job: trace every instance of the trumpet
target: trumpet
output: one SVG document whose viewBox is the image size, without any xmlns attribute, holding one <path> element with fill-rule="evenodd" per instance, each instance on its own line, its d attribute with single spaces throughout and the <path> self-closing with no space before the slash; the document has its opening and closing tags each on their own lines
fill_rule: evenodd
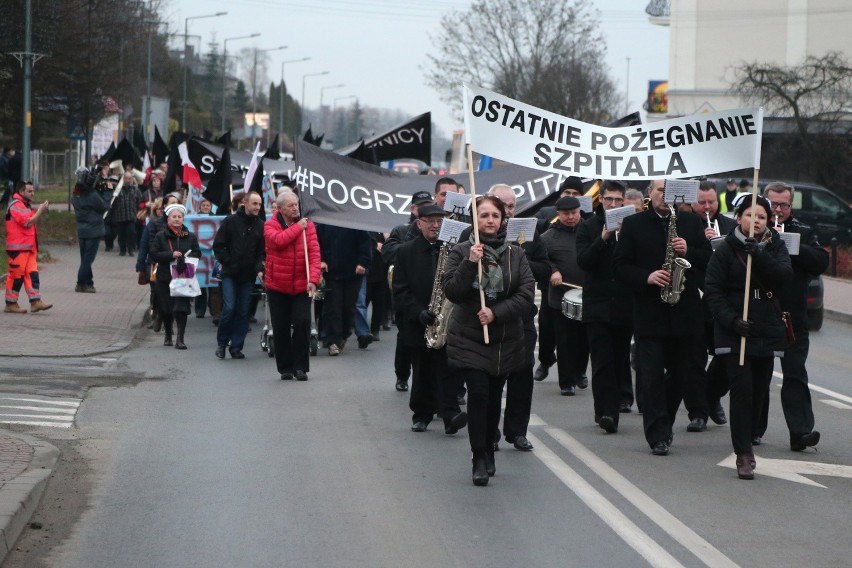
<svg viewBox="0 0 852 568">
<path fill-rule="evenodd" d="M 713 229 L 717 237 L 720 236 L 720 232 L 718 220 L 711 222 L 710 215 L 709 217 L 709 212 L 705 212 L 705 213 L 707 220 L 707 224 L 708 228 Z"/>
</svg>

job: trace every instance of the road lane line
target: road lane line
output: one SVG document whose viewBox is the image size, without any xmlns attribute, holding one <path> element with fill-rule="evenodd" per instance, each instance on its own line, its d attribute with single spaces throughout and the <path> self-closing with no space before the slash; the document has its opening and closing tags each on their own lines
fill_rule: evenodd
<svg viewBox="0 0 852 568">
<path fill-rule="evenodd" d="M 563 461 L 540 440 L 532 434 L 528 434 L 528 438 L 535 447 L 534 455 L 549 469 L 620 537 L 653 567 L 684 567 L 681 563 L 654 541 L 575 471 Z"/>
<path fill-rule="evenodd" d="M 725 567 L 731 568 L 739 566 L 660 505 L 640 489 L 592 452 L 563 430 L 546 426 L 545 431 L 620 494 L 679 543 L 686 548 L 710 568 Z"/>
<path fill-rule="evenodd" d="M 852 404 L 852 397 L 841 394 L 826 388 L 822 387 L 809 383 L 809 388 L 814 391 L 837 399 L 844 402 Z M 774 370 L 773 375 L 778 378 L 783 380 L 783 374 Z"/>
<path fill-rule="evenodd" d="M 33 426 L 53 427 L 64 428 L 70 428 L 72 424 L 70 423 L 61 423 L 41 422 L 37 421 L 15 420 L 0 420 L 0 423 L 5 424 L 13 424 Z"/>
<path fill-rule="evenodd" d="M 852 409 L 852 406 L 846 404 L 841 402 L 829 399 L 819 399 L 822 403 L 839 409 L 848 410 Z"/>
<path fill-rule="evenodd" d="M 73 416 L 57 415 L 43 415 L 21 414 L 12 414 L 0 413 L 0 419 L 10 417 L 15 418 L 20 417 L 24 417 L 42 419 L 50 419 L 55 420 L 72 422 L 74 418 Z"/>
<path fill-rule="evenodd" d="M 29 398 L 12 397 L 0 396 L 0 401 L 9 401 L 28 402 L 39 403 L 60 406 L 80 407 L 80 401 L 74 401 L 52 400 Z"/>
<path fill-rule="evenodd" d="M 55 408 L 32 406 L 3 405 L 2 405 L 0 405 L 0 409 L 28 410 L 32 410 L 38 412 L 49 412 L 69 414 L 73 414 L 77 412 L 77 409 Z"/>
</svg>

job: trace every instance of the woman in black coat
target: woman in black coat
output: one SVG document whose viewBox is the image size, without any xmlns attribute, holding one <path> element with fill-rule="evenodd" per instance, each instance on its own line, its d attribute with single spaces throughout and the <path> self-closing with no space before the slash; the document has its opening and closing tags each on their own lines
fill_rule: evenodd
<svg viewBox="0 0 852 568">
<path fill-rule="evenodd" d="M 500 416 L 502 388 L 507 376 L 523 367 L 526 359 L 523 317 L 532 310 L 535 282 L 525 255 L 520 248 L 506 242 L 503 225 L 507 215 L 502 201 L 492 195 L 477 198 L 477 221 L 480 235 L 480 245 L 473 244 L 473 238 L 454 247 L 450 253 L 442 279 L 442 284 L 446 297 L 455 304 L 448 326 L 447 351 L 449 366 L 457 370 L 466 382 L 468 390 L 468 429 L 473 458 L 473 483 L 483 487 L 495 472 L 492 437 L 498 426 Z M 477 266 L 480 259 L 483 270 L 482 284 L 486 307 L 481 307 Z M 488 325 L 490 341 L 484 344 L 484 325 Z"/>
<path fill-rule="evenodd" d="M 752 207 L 752 197 L 743 198 L 736 210 L 738 226 L 731 231 L 713 254 L 707 268 L 706 277 L 705 299 L 714 317 L 715 356 L 722 357 L 730 385 L 730 422 L 732 442 L 736 455 L 737 474 L 742 479 L 753 479 L 756 465 L 751 442 L 761 414 L 764 397 L 763 393 L 768 389 L 773 371 L 773 356 L 782 356 L 786 345 L 786 332 L 774 291 L 793 276 L 791 262 L 785 245 L 776 232 L 766 225 L 771 215 L 771 207 L 765 198 L 757 195 L 757 203 Z M 752 261 L 752 268 L 749 299 L 748 321 L 742 320 L 747 258 L 750 254 Z M 745 362 L 742 367 L 739 363 L 741 340 L 745 336 Z M 754 224 L 754 238 L 747 237 L 752 223 Z"/>
<path fill-rule="evenodd" d="M 165 333 L 164 346 L 172 346 L 172 321 L 177 322 L 177 336 L 174 345 L 176 349 L 187 349 L 184 339 L 187 317 L 191 310 L 191 298 L 171 296 L 169 285 L 171 281 L 171 263 L 176 260 L 179 268 L 186 256 L 201 258 L 201 252 L 197 238 L 183 223 L 186 212 L 184 206 L 176 203 L 168 205 L 165 209 L 167 224 L 165 229 L 160 231 L 153 237 L 149 254 L 152 261 L 157 263 L 156 278 L 158 313 L 163 322 Z"/>
</svg>

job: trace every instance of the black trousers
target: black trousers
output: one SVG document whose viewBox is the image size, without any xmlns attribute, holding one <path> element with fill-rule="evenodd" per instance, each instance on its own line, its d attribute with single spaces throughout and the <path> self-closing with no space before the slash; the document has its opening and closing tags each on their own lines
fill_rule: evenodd
<svg viewBox="0 0 852 568">
<path fill-rule="evenodd" d="M 520 369 L 508 375 L 506 381 L 506 402 L 503 421 L 504 436 L 508 442 L 513 443 L 516 437 L 521 436 L 526 437 L 530 419 L 534 380 L 533 375 L 533 370 L 537 337 L 533 317 L 524 322 L 524 326 L 526 349 L 526 358 L 524 366 Z M 495 437 L 499 440 L 499 431 Z"/>
<path fill-rule="evenodd" d="M 132 220 L 114 223 L 113 224 L 113 233 L 117 236 L 120 252 L 124 253 L 133 252 L 136 245 L 136 222 Z"/>
<path fill-rule="evenodd" d="M 815 424 L 810 390 L 808 386 L 808 376 L 806 368 L 806 362 L 809 350 L 809 331 L 802 329 L 795 329 L 796 343 L 784 351 L 784 355 L 781 359 L 782 378 L 781 399 L 782 407 L 789 432 L 791 442 L 796 442 L 800 437 L 813 431 Z M 764 400 L 763 410 L 756 435 L 763 437 L 767 428 L 769 404 L 769 384 L 767 384 Z"/>
<path fill-rule="evenodd" d="M 726 372 L 730 382 L 730 402 L 729 417 L 732 442 L 735 452 L 739 454 L 752 451 L 751 439 L 757 434 L 764 407 L 764 393 L 768 391 L 772 375 L 774 362 L 772 357 L 762 357 L 746 356 L 744 366 L 739 366 L 739 353 L 722 355 Z"/>
<path fill-rule="evenodd" d="M 412 365 L 412 357 L 411 350 L 402 337 L 403 315 L 401 312 L 395 312 L 395 318 L 397 329 L 397 334 L 394 361 L 394 368 L 397 381 L 403 381 L 407 382 L 411 373 Z"/>
<path fill-rule="evenodd" d="M 461 369 L 458 375 L 464 378 L 468 392 L 468 431 L 471 448 L 474 452 L 486 451 L 493 442 L 492 436 L 499 424 L 503 384 L 506 379 L 506 375 L 492 376 L 483 371 L 471 369 Z"/>
<path fill-rule="evenodd" d="M 651 448 L 660 441 L 667 441 L 672 435 L 672 427 L 683 396 L 683 387 L 690 379 L 690 365 L 689 356 L 690 350 L 695 350 L 695 344 L 701 345 L 702 338 L 699 334 L 695 336 L 660 337 L 635 336 L 637 376 L 641 376 L 642 388 L 643 423 L 646 440 Z M 706 406 L 704 385 L 702 383 L 700 395 Z"/>
<path fill-rule="evenodd" d="M 386 279 L 382 281 L 372 282 L 368 282 L 367 293 L 367 304 L 372 306 L 370 325 L 371 334 L 378 336 L 382 325 L 386 322 L 389 296 L 387 281 Z"/>
<path fill-rule="evenodd" d="M 538 336 L 539 346 L 538 359 L 541 364 L 546 367 L 552 366 L 556 361 L 556 341 L 553 323 L 554 316 L 563 317 L 560 313 L 555 313 L 549 307 L 547 303 L 547 290 L 542 292 L 541 305 L 538 314 L 538 321 L 539 325 L 538 329 L 539 337 Z"/>
<path fill-rule="evenodd" d="M 267 290 L 274 342 L 274 349 L 277 369 L 279 373 L 293 373 L 297 371 L 309 372 L 309 347 L 311 323 L 310 318 L 310 299 L 306 293 L 293 295 Z"/>
<path fill-rule="evenodd" d="M 612 416 L 617 426 L 619 419 L 619 406 L 622 402 L 633 403 L 632 375 L 630 365 L 630 345 L 632 334 L 632 327 L 613 325 L 603 322 L 590 322 L 585 324 L 592 367 L 592 379 L 591 383 L 594 400 L 594 411 L 597 416 Z"/>
<path fill-rule="evenodd" d="M 550 310 L 556 343 L 558 377 L 560 389 L 578 384 L 580 376 L 586 374 L 589 358 L 589 350 L 585 327 L 581 321 L 573 320 L 565 317 L 561 312 L 548 306 L 544 309 Z"/>
<path fill-rule="evenodd" d="M 350 336 L 353 328 L 356 303 L 361 284 L 362 277 L 352 279 L 328 281 L 323 303 L 322 322 L 326 341 L 329 345 L 334 344 L 339 345 Z"/>
<path fill-rule="evenodd" d="M 424 339 L 424 346 L 409 347 L 412 358 L 413 369 L 410 393 L 409 407 L 413 414 L 412 422 L 422 421 L 427 424 L 431 422 L 435 414 L 442 418 L 446 426 L 451 418 L 461 412 L 456 398 L 457 380 L 456 375 L 448 369 L 446 349 L 431 349 L 426 347 Z"/>
</svg>

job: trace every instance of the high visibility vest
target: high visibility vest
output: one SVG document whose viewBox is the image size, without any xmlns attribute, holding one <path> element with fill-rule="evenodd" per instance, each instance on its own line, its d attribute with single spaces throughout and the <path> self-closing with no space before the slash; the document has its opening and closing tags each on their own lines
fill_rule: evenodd
<svg viewBox="0 0 852 568">
<path fill-rule="evenodd" d="M 727 191 L 723 191 L 720 195 L 719 202 L 719 213 L 721 214 L 731 212 L 733 212 L 733 208 L 729 209 L 728 207 L 726 195 L 727 195 Z M 733 198 L 731 199 L 732 203 L 742 192 L 737 191 Z"/>
<path fill-rule="evenodd" d="M 33 216 L 35 212 L 24 200 L 18 193 L 15 193 L 11 201 L 6 214 L 6 251 L 28 251 L 37 249 L 36 241 L 37 235 L 35 224 L 28 226 L 25 225 Z"/>
</svg>

